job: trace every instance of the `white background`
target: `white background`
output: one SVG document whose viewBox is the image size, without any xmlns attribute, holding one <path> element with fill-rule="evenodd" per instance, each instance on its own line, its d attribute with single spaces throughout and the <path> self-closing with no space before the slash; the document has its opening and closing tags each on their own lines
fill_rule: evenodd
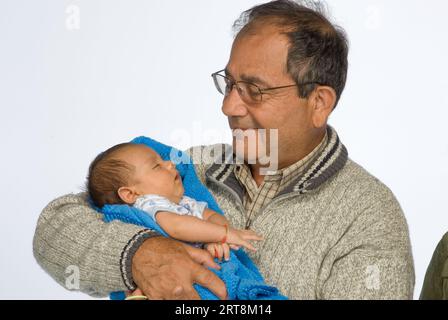
<svg viewBox="0 0 448 320">
<path fill-rule="evenodd" d="M 39 213 L 50 200 L 65 193 L 78 192 L 83 186 L 88 164 L 100 150 L 140 135 L 147 135 L 182 149 L 192 145 L 231 141 L 226 119 L 220 111 L 221 97 L 215 90 L 210 74 L 225 67 L 232 41 L 231 25 L 240 12 L 260 2 L 247 0 L 138 1 L 84 0 L 0 0 L 0 55 L 1 165 L 0 280 L 0 299 L 66 299 L 89 298 L 83 294 L 66 291 L 51 279 L 36 263 L 32 254 L 32 238 Z M 447 55 L 448 2 L 441 0 L 424 1 L 396 0 L 390 1 L 328 0 L 333 18 L 347 30 L 351 45 L 348 83 L 341 102 L 330 120 L 348 149 L 350 156 L 392 189 L 402 206 L 409 224 L 416 271 L 415 298 L 419 296 L 425 271 L 437 242 L 448 229 L 447 189 L 448 173 L 448 144 L 445 126 L 448 109 Z M 79 8 L 79 28 L 71 18 Z"/>
</svg>

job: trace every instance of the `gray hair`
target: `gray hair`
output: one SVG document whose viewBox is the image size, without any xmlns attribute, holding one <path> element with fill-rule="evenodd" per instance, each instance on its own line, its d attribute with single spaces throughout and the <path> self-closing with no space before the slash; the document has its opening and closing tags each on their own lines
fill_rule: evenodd
<svg viewBox="0 0 448 320">
<path fill-rule="evenodd" d="M 302 1 L 278 0 L 255 6 L 242 13 L 232 26 L 236 37 L 242 36 L 248 31 L 260 25 L 268 23 L 278 26 L 283 34 L 289 38 L 290 44 L 287 61 L 287 71 L 295 81 L 298 86 L 299 96 L 306 99 L 318 84 L 326 85 L 334 89 L 337 95 L 336 106 L 344 89 L 347 77 L 349 44 L 345 31 L 340 27 L 331 23 L 327 17 L 328 13 L 326 5 L 320 1 Z"/>
</svg>

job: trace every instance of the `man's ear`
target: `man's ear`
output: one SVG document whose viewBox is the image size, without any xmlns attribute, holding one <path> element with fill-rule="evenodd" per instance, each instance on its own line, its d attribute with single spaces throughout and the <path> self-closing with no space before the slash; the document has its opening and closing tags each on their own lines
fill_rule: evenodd
<svg viewBox="0 0 448 320">
<path fill-rule="evenodd" d="M 311 98 L 308 102 L 312 104 L 313 111 L 312 118 L 313 124 L 315 128 L 321 128 L 326 126 L 328 118 L 335 106 L 337 97 L 334 89 L 328 86 L 318 86 L 313 92 Z"/>
<path fill-rule="evenodd" d="M 122 201 L 128 204 L 134 204 L 136 200 L 139 195 L 132 187 L 120 187 L 118 190 L 118 194 Z"/>
</svg>

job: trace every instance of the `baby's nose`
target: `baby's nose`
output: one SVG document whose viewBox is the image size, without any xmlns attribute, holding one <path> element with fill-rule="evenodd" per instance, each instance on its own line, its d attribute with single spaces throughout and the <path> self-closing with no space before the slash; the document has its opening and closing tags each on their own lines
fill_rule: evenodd
<svg viewBox="0 0 448 320">
<path fill-rule="evenodd" d="M 169 169 L 172 169 L 176 166 L 170 161 L 166 161 L 166 164 Z"/>
</svg>

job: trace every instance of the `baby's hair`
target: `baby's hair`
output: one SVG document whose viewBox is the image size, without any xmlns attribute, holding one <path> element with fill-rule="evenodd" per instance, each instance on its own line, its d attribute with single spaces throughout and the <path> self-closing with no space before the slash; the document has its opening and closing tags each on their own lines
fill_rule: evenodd
<svg viewBox="0 0 448 320">
<path fill-rule="evenodd" d="M 98 208 L 102 208 L 106 204 L 125 204 L 118 194 L 119 188 L 127 185 L 135 169 L 135 167 L 127 162 L 114 157 L 120 150 L 135 145 L 131 143 L 123 143 L 114 146 L 99 154 L 90 165 L 87 180 L 87 190 L 92 201 Z"/>
</svg>

